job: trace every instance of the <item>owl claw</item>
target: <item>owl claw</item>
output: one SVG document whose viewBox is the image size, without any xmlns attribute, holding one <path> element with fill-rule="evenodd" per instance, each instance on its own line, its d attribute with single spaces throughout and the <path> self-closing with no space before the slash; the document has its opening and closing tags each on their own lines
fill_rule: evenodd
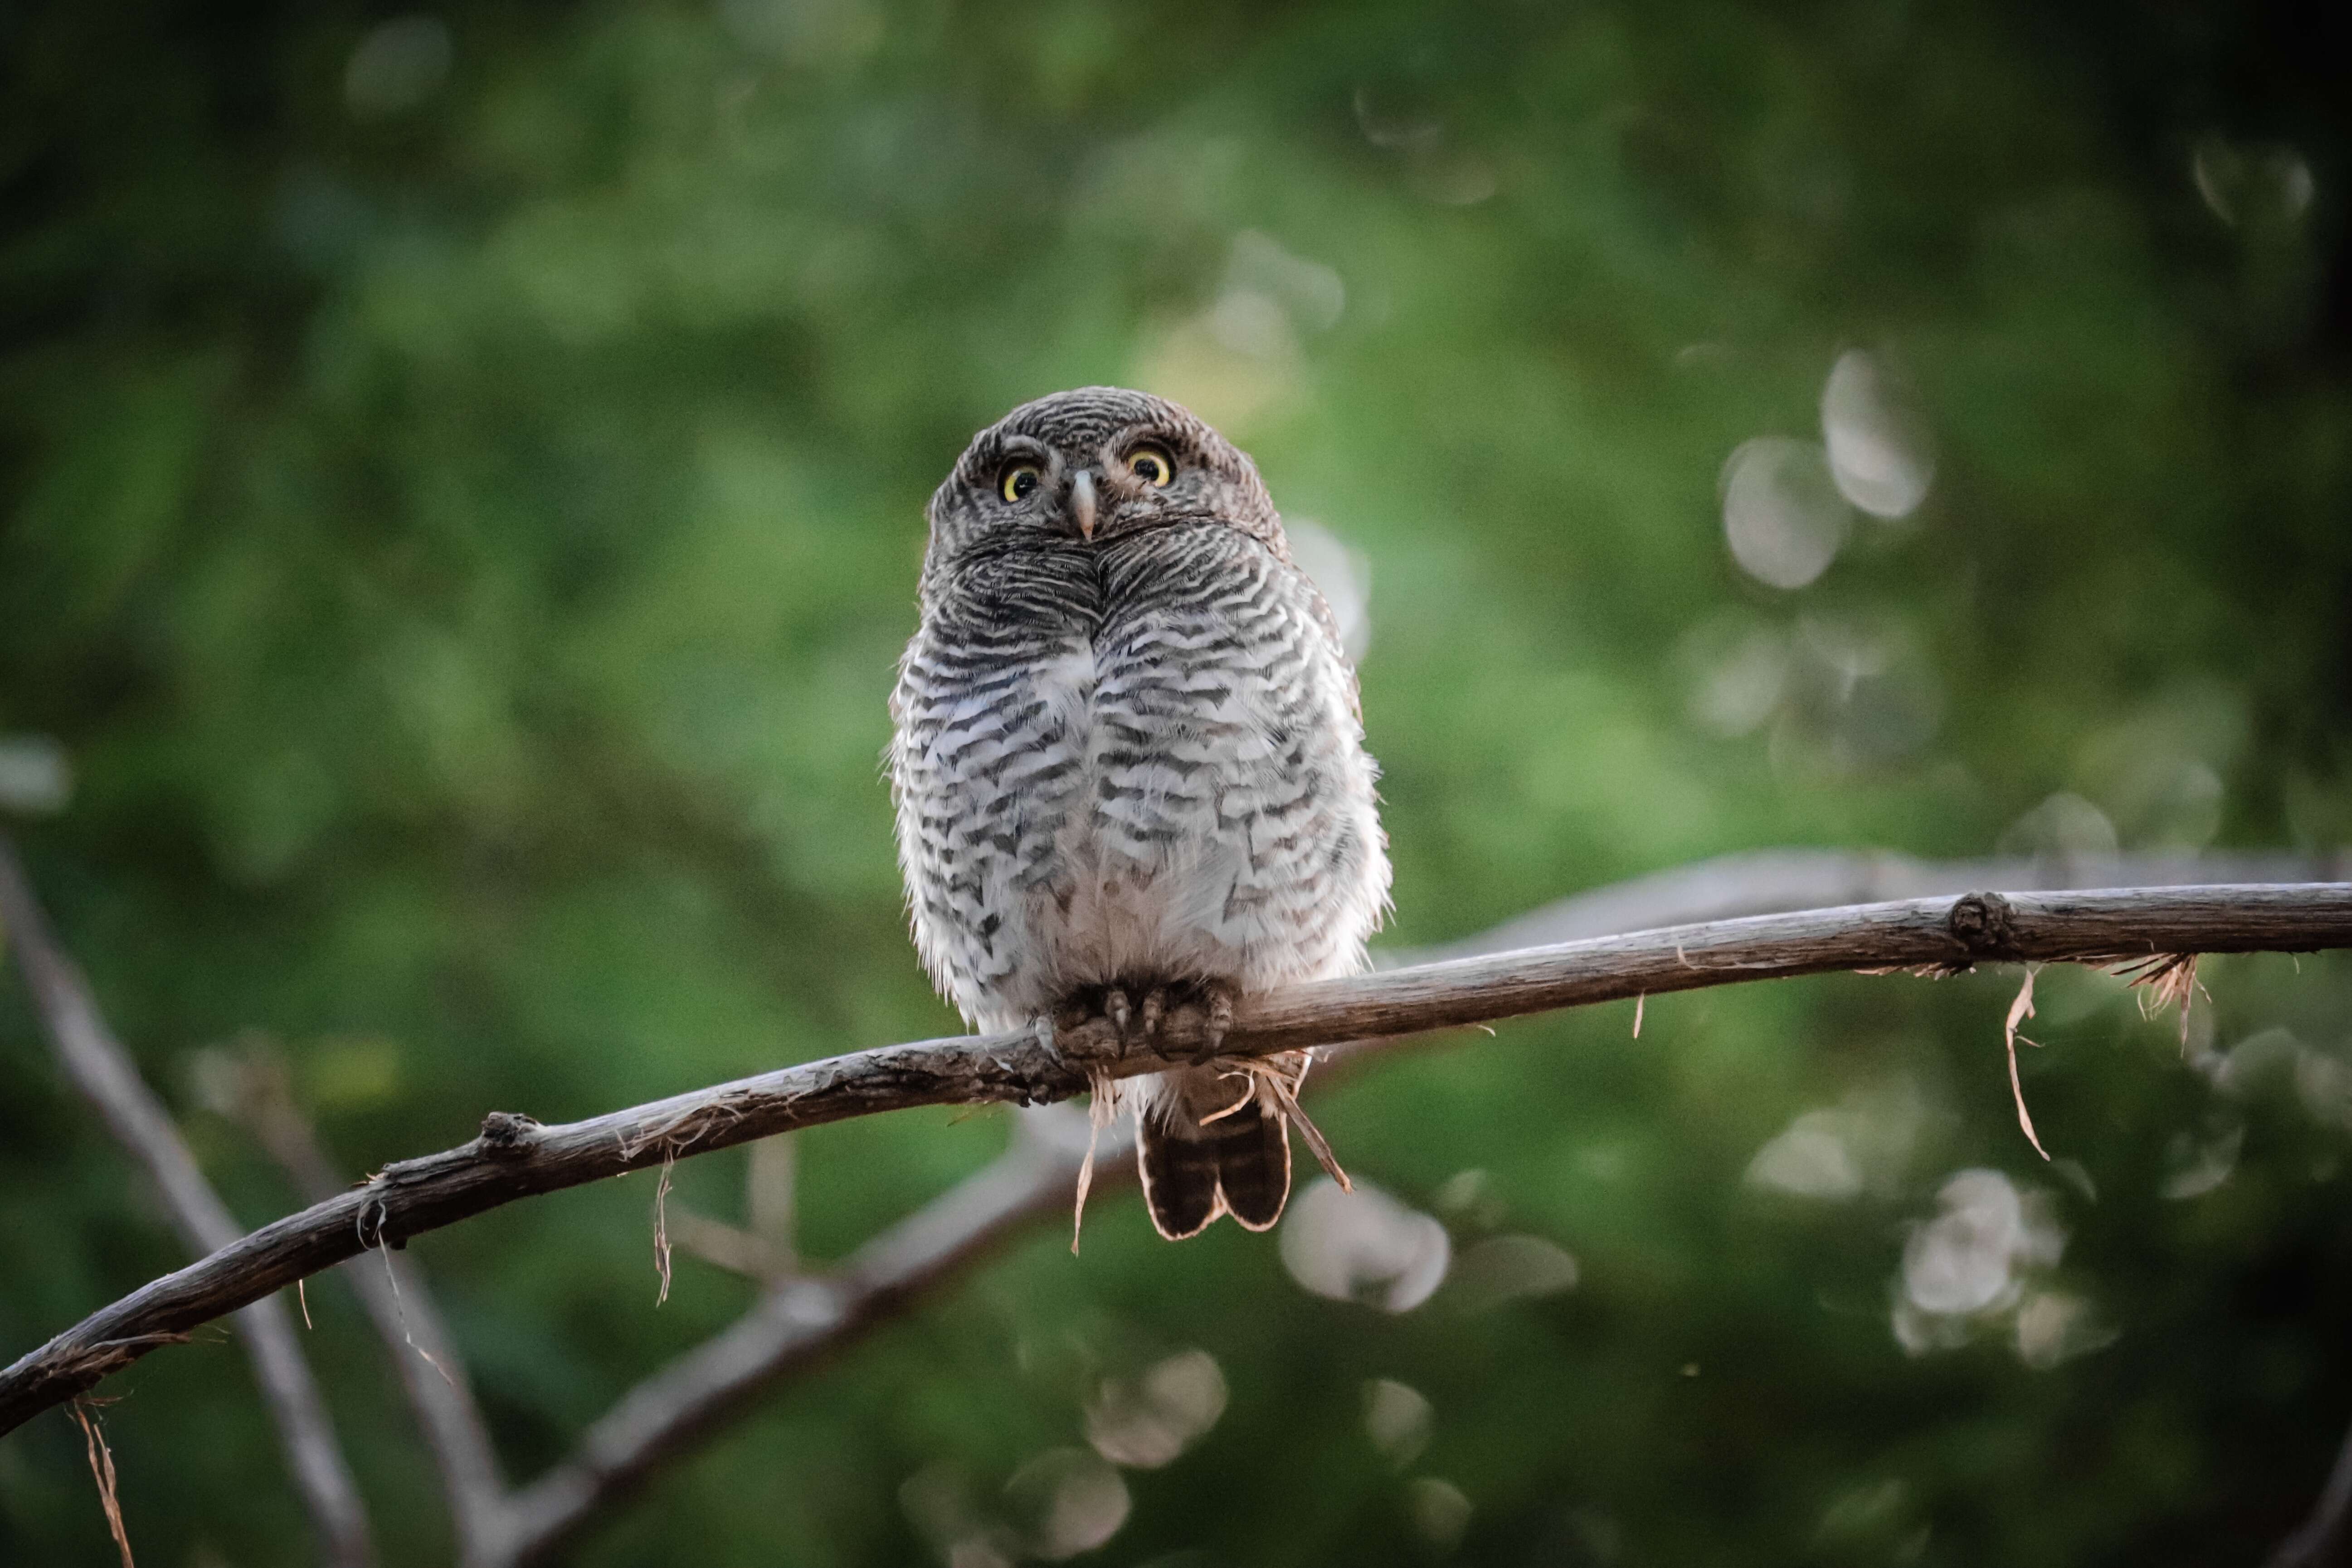
<svg viewBox="0 0 2352 1568">
<path fill-rule="evenodd" d="M 1226 985 L 1212 985 L 1206 989 L 1202 1044 L 1192 1058 L 1196 1063 L 1206 1064 L 1221 1051 L 1223 1040 L 1232 1026 L 1234 1012 L 1234 994 Z"/>
<path fill-rule="evenodd" d="M 1146 993 L 1142 1000 L 1139 1023 L 1138 1033 L 1147 1042 L 1157 1040 L 1168 1003 L 1167 989 L 1162 986 L 1154 986 Z"/>
<path fill-rule="evenodd" d="M 1103 1015 L 1111 1024 L 1118 1037 L 1122 1049 L 1129 1043 L 1132 1005 L 1125 991 L 1118 986 L 1106 991 L 1103 1002 Z"/>
</svg>

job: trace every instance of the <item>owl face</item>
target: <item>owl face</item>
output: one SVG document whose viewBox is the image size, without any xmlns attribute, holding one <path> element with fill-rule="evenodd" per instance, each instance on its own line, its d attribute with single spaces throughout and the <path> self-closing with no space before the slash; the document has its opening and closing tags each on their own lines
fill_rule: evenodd
<svg viewBox="0 0 2352 1568">
<path fill-rule="evenodd" d="M 976 552 L 993 554 L 1023 549 L 1085 550 L 1150 528 L 1205 522 L 1239 529 L 1284 553 L 1279 519 L 1251 460 L 1191 412 L 1164 399 L 1119 388 L 1086 388 L 1055 395 L 1023 405 L 975 437 L 929 505 L 930 539 L 927 566 L 935 569 Z"/>
</svg>

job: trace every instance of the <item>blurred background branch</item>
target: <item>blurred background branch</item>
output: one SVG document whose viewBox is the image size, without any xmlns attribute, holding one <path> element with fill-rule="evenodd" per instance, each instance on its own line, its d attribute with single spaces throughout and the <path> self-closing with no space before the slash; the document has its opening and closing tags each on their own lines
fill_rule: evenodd
<svg viewBox="0 0 2352 1568">
<path fill-rule="evenodd" d="M 530 1563 L 559 1552 L 600 1514 L 639 1489 L 656 1468 L 693 1452 L 782 1379 L 833 1353 L 960 1273 L 1016 1230 L 1044 1217 L 1065 1215 L 1087 1142 L 1084 1119 L 1053 1109 L 1021 1119 L 1007 1152 L 824 1271 L 767 1284 L 754 1308 L 726 1331 L 640 1384 L 583 1435 L 572 1456 L 518 1491 L 506 1512 L 501 1561 Z M 1129 1172 L 1124 1134 L 1107 1137 L 1097 1157 L 1109 1161 L 1105 1185 L 1116 1185 Z"/>
<path fill-rule="evenodd" d="M 169 1220 L 191 1252 L 200 1257 L 234 1243 L 245 1232 L 203 1174 L 168 1113 L 110 1032 L 80 971 L 58 943 L 7 835 L 0 832 L 0 932 L 34 1001 L 60 1068 L 154 1184 Z M 367 1514 L 327 1409 L 282 1300 L 271 1296 L 253 1300 L 237 1310 L 237 1328 L 282 1447 L 289 1476 L 310 1517 L 323 1560 L 338 1568 L 365 1568 L 376 1561 Z"/>
</svg>

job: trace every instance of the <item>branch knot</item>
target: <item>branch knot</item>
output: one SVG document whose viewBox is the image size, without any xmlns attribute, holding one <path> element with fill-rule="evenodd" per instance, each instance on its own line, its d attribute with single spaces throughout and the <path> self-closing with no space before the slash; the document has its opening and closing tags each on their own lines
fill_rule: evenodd
<svg viewBox="0 0 2352 1568">
<path fill-rule="evenodd" d="M 1967 893 L 1954 902 L 1946 921 L 1948 932 L 1972 958 L 1986 960 L 2016 959 L 2018 935 L 2012 906 L 2000 893 L 1990 891 Z"/>
<path fill-rule="evenodd" d="M 485 1116 L 480 1124 L 477 1143 L 481 1153 L 493 1158 L 512 1158 L 528 1154 L 538 1141 L 543 1124 L 528 1115 L 494 1110 Z"/>
</svg>

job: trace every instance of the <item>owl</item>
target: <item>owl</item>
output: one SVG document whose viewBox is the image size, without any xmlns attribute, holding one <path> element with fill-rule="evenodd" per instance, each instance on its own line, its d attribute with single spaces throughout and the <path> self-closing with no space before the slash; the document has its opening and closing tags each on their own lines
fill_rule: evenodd
<svg viewBox="0 0 2352 1568">
<path fill-rule="evenodd" d="M 1248 1067 L 1213 1058 L 1237 998 L 1268 987 L 1360 972 L 1387 902 L 1390 874 L 1353 674 L 1328 605 L 1292 560 L 1279 517 L 1251 459 L 1181 405 L 1136 391 L 1086 387 L 1025 404 L 975 437 L 929 502 L 918 626 L 899 667 L 888 767 L 916 946 L 940 991 L 980 1030 L 1003 1031 L 1103 1016 L 1126 1041 L 1148 1046 L 1171 1006 L 1202 1007 L 1211 1045 L 1188 1065 L 1131 1081 L 1139 1166 L 1153 1225 L 1171 1240 L 1194 1236 L 1225 1213 L 1254 1231 L 1276 1224 L 1292 1179 L 1286 1114 L 1305 1057 Z"/>
</svg>

